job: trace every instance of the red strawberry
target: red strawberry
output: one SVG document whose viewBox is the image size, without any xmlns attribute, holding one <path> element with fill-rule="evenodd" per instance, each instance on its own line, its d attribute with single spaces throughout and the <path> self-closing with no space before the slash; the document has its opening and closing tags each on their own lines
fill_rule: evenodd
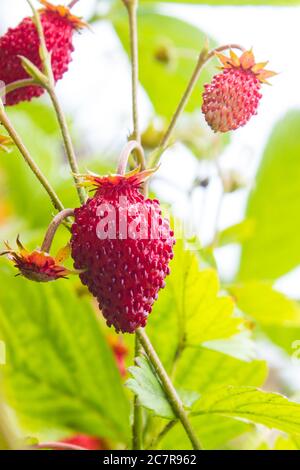
<svg viewBox="0 0 300 470">
<path fill-rule="evenodd" d="M 82 28 L 84 24 L 79 17 L 73 16 L 67 7 L 59 6 L 54 6 L 44 0 L 39 1 L 45 6 L 40 11 L 41 21 L 43 26 L 47 48 L 51 54 L 53 71 L 55 81 L 61 79 L 66 71 L 71 60 L 71 54 L 73 51 L 72 38 L 74 30 Z M 7 85 L 19 80 L 30 78 L 23 68 L 19 56 L 24 56 L 36 65 L 37 67 L 41 68 L 41 61 L 39 53 L 39 40 L 35 24 L 31 18 L 27 17 L 15 28 L 10 28 L 5 35 L 0 38 L 0 80 Z M 34 97 L 39 97 L 44 91 L 41 87 L 33 86 L 18 89 L 10 93 L 5 97 L 7 105 L 13 105 L 23 101 L 29 101 Z"/>
<path fill-rule="evenodd" d="M 92 176 L 85 177 L 96 186 L 96 194 L 83 206 L 75 211 L 75 222 L 72 228 L 71 248 L 76 267 L 84 271 L 80 276 L 83 283 L 98 300 L 100 308 L 109 326 L 113 325 L 117 331 L 133 333 L 140 326 L 144 327 L 153 304 L 158 296 L 158 291 L 165 286 L 164 278 L 170 273 L 168 265 L 173 256 L 174 234 L 170 229 L 168 220 L 162 218 L 158 200 L 145 199 L 139 190 L 142 183 L 150 173 L 146 172 L 133 172 L 125 176 L 98 177 Z"/>
<path fill-rule="evenodd" d="M 223 72 L 213 77 L 212 82 L 205 85 L 205 90 L 203 94 L 203 101 L 202 110 L 209 126 L 216 132 L 225 132 L 236 129 L 246 124 L 252 116 L 256 114 L 259 102 L 262 96 L 260 93 L 261 83 L 267 83 L 266 79 L 275 75 L 275 73 L 264 69 L 267 63 L 260 63 L 256 64 L 252 51 L 244 52 L 240 58 L 231 50 L 229 58 L 221 54 L 217 54 L 223 65 Z"/>
<path fill-rule="evenodd" d="M 107 449 L 107 444 L 103 439 L 87 435 L 82 434 L 78 434 L 64 439 L 59 442 L 66 444 L 70 444 L 78 446 L 88 450 L 103 450 Z"/>
</svg>

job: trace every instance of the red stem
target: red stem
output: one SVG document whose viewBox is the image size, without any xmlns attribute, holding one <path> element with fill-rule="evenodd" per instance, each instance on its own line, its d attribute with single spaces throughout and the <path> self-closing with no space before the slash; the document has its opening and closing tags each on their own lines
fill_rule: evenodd
<svg viewBox="0 0 300 470">
<path fill-rule="evenodd" d="M 76 2 L 77 4 L 79 0 L 73 0 L 68 4 L 68 8 L 71 9 L 72 7 L 76 5 Z"/>
</svg>

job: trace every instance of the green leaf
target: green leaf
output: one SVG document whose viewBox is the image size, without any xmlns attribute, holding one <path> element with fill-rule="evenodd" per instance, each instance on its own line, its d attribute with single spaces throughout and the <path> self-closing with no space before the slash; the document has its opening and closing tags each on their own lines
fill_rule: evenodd
<svg viewBox="0 0 300 470">
<path fill-rule="evenodd" d="M 233 357 L 244 361 L 248 361 L 256 357 L 255 347 L 255 343 L 251 337 L 251 333 L 248 329 L 242 332 L 227 339 L 223 340 L 214 340 L 205 342 L 202 346 L 209 349 L 220 352 Z"/>
<path fill-rule="evenodd" d="M 198 56 L 207 36 L 196 27 L 179 19 L 162 15 L 146 9 L 141 9 L 138 16 L 140 72 L 140 81 L 148 94 L 157 114 L 168 118 L 172 116 L 186 88 L 196 64 Z M 204 69 L 198 84 L 185 110 L 192 111 L 201 106 L 201 90 L 204 82 L 208 82 L 215 67 L 212 61 Z M 120 13 L 113 18 L 113 25 L 125 49 L 129 53 L 128 15 Z M 215 45 L 211 41 L 211 46 Z"/>
<path fill-rule="evenodd" d="M 258 361 L 246 362 L 232 358 L 220 353 L 203 349 L 192 349 L 188 348 L 183 354 L 177 364 L 175 378 L 175 385 L 178 387 L 184 386 L 189 389 L 197 390 L 200 395 L 213 393 L 216 387 L 227 385 L 232 385 L 239 386 L 243 385 L 260 386 L 264 383 L 267 375 L 267 367 L 265 361 Z M 193 426 L 196 430 L 201 442 L 205 449 L 219 449 L 227 444 L 229 440 L 245 432 L 249 431 L 249 425 L 230 418 L 219 416 L 205 416 L 192 417 Z M 184 434 L 181 430 L 180 426 L 176 426 L 166 437 L 161 444 L 163 449 L 182 449 L 183 444 L 185 449 L 189 449 L 190 445 Z"/>
<path fill-rule="evenodd" d="M 300 450 L 300 440 L 299 436 L 279 436 L 274 444 L 273 450 Z"/>
<path fill-rule="evenodd" d="M 12 270 L 1 264 L 0 277 L 1 284 L 0 299 L 0 338 L 6 342 L 7 362 L 3 370 L 5 391 L 9 402 L 27 432 L 41 432 L 51 428 L 91 434 L 126 443 L 129 435 L 129 407 L 112 352 L 102 333 L 96 315 L 88 301 L 75 295 L 71 281 L 59 281 L 45 285 L 34 283 L 20 277 L 14 279 Z"/>
<path fill-rule="evenodd" d="M 229 418 L 225 418 L 221 416 L 207 416 L 202 416 L 192 417 L 192 424 L 200 440 L 202 447 L 206 450 L 219 450 L 225 447 L 229 441 L 244 433 L 251 431 L 252 427 L 250 424 L 239 421 Z M 193 450 L 191 444 L 186 435 L 180 422 L 165 436 L 159 444 L 159 450 Z"/>
<path fill-rule="evenodd" d="M 228 227 L 220 232 L 218 236 L 218 246 L 225 246 L 231 244 L 239 244 L 244 242 L 250 238 L 253 234 L 255 230 L 255 222 L 250 219 L 246 219 L 241 222 L 232 226 Z"/>
<path fill-rule="evenodd" d="M 230 357 L 221 353 L 204 349 L 195 349 L 189 348 L 183 354 L 177 363 L 175 379 L 175 384 L 178 388 L 184 386 L 188 389 L 195 390 L 200 394 L 213 392 L 215 388 L 224 385 L 232 385 L 239 386 L 243 385 L 260 386 L 264 383 L 267 375 L 267 367 L 265 362 L 258 360 L 247 362 Z"/>
<path fill-rule="evenodd" d="M 139 398 L 141 405 L 151 411 L 157 416 L 168 419 L 175 419 L 176 417 L 163 389 L 162 385 L 159 379 L 156 375 L 146 357 L 140 357 L 136 359 L 137 366 L 130 367 L 129 370 L 133 377 L 126 382 L 127 387 L 135 393 Z M 199 397 L 197 392 L 179 391 L 179 394 L 184 404 L 189 409 L 192 405 Z"/>
<path fill-rule="evenodd" d="M 283 294 L 275 290 L 270 284 L 257 281 L 250 281 L 243 284 L 234 285 L 229 288 L 230 293 L 234 296 L 238 306 L 243 312 L 257 320 L 260 324 L 265 325 L 292 326 L 300 326 L 300 305 L 296 302 L 290 299 Z"/>
<path fill-rule="evenodd" d="M 270 428 L 274 428 L 289 433 L 300 434 L 300 404 L 292 401 L 281 395 L 276 393 L 270 393 L 262 391 L 253 387 L 243 387 L 225 386 L 209 393 L 203 395 L 195 406 L 194 415 L 218 415 L 243 419 L 255 423 L 262 424 Z"/>
<path fill-rule="evenodd" d="M 241 331 L 242 319 L 234 316 L 233 311 L 234 304 L 231 298 L 219 295 L 220 287 L 216 270 L 210 269 L 200 270 L 197 253 L 185 250 L 182 242 L 178 240 L 175 249 L 175 256 L 171 263 L 171 273 L 166 282 L 166 287 L 160 294 L 148 322 L 148 333 L 165 366 L 170 367 L 179 344 L 184 343 L 191 346 L 198 346 L 209 341 L 230 338 Z M 168 335 L 167 341 L 165 335 L 168 331 L 172 331 L 172 335 Z"/>
<path fill-rule="evenodd" d="M 300 188 L 299 184 L 300 176 L 300 141 L 298 137 L 300 125 L 300 111 L 291 111 L 276 125 L 265 150 L 252 193 L 250 194 L 246 217 L 255 220 L 255 234 L 244 243 L 242 252 L 239 279 L 244 280 L 251 280 L 255 279 L 270 280 L 276 279 L 294 268 L 300 264 L 299 236 L 300 226 L 300 220 L 298 216 L 300 212 Z"/>
</svg>

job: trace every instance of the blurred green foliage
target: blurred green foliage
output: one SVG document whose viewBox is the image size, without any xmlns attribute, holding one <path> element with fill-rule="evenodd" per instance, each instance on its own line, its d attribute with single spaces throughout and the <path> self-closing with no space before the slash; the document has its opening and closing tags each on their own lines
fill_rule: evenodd
<svg viewBox="0 0 300 470">
<path fill-rule="evenodd" d="M 205 449 L 244 448 L 261 432 L 256 423 L 288 434 L 279 436 L 274 445 L 259 438 L 257 448 L 299 449 L 300 423 L 300 404 L 281 395 L 262 391 L 269 373 L 267 362 L 256 358 L 257 339 L 270 341 L 291 355 L 296 352 L 292 342 L 300 338 L 300 305 L 275 289 L 274 281 L 300 265 L 298 231 L 300 163 L 299 110 L 287 114 L 275 127 L 265 150 L 249 200 L 244 220 L 220 232 L 215 246 L 192 252 L 178 242 L 166 288 L 161 294 L 149 319 L 147 331 L 162 361 L 172 378 Z M 109 439 L 112 448 L 126 448 L 130 439 L 130 399 L 133 392 L 137 394 L 144 408 L 146 443 L 162 449 L 190 449 L 190 444 L 178 422 L 157 442 L 157 435 L 174 416 L 155 371 L 143 356 L 130 369 L 131 375 L 125 388 L 107 340 L 111 332 L 104 324 L 94 303 L 76 278 L 47 285 L 34 284 L 21 277 L 14 278 L 15 272 L 4 259 L 0 261 L 0 339 L 6 342 L 7 364 L 1 368 L 5 397 L 15 416 L 17 425 L 24 434 L 50 436 L 56 433 L 86 433 Z M 194 67 L 196 58 L 205 41 L 205 34 L 182 20 L 157 13 L 151 1 L 142 0 L 147 6 L 139 15 L 141 82 L 159 118 L 168 119 L 174 111 Z M 54 211 L 47 196 L 25 164 L 15 148 L 11 153 L 0 155 L 0 237 L 12 240 L 19 232 L 32 249 L 39 245 Z M 66 161 L 53 111 L 40 100 L 9 110 L 10 116 L 36 161 L 47 175 L 67 207 L 78 206 L 76 193 Z M 198 118 L 203 82 L 209 80 L 214 68 L 213 63 L 205 70 L 188 106 L 184 131 L 178 126 L 177 137 L 198 158 L 215 158 L 229 139 L 218 142 L 202 133 L 190 132 Z M 239 274 L 227 286 L 220 285 L 213 249 L 229 244 L 239 244 L 242 252 Z M 118 7 L 118 11 L 112 15 L 112 23 L 127 53 L 129 48 L 126 13 Z M 114 168 L 114 155 L 109 162 L 100 156 L 84 156 L 81 166 L 105 174 Z M 234 4 L 288 4 L 280 1 L 192 1 L 183 3 Z M 54 250 L 68 242 L 69 232 L 62 226 L 56 238 Z M 133 357 L 133 338 L 127 338 L 130 365 Z M 280 392 L 284 387 L 279 378 L 270 374 Z M 0 447 L 8 446 L 0 428 Z"/>
</svg>

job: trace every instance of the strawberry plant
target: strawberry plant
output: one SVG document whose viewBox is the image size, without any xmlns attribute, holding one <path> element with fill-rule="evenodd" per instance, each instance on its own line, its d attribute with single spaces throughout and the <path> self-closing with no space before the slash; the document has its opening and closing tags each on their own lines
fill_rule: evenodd
<svg viewBox="0 0 300 470">
<path fill-rule="evenodd" d="M 1 367 L 0 446 L 4 449 L 135 449 L 185 449 L 300 448 L 300 405 L 269 367 L 266 359 L 255 354 L 260 341 L 291 353 L 300 329 L 300 306 L 276 289 L 272 282 L 299 265 L 297 223 L 285 209 L 291 199 L 297 211 L 297 185 L 299 141 L 292 145 L 288 133 L 298 134 L 299 112 L 291 112 L 278 124 L 266 148 L 244 220 L 221 231 L 217 222 L 211 242 L 204 247 L 197 236 L 180 232 L 181 222 L 159 199 L 151 182 L 160 177 L 160 163 L 175 142 L 179 142 L 195 156 L 206 158 L 215 167 L 224 194 L 232 194 L 244 185 L 237 175 L 224 173 L 219 162 L 220 153 L 228 144 L 227 133 L 246 125 L 258 112 L 264 83 L 277 74 L 265 69 L 267 63 L 256 63 L 253 52 L 239 43 L 219 45 L 183 20 L 162 14 L 144 0 L 116 0 L 110 3 L 105 14 L 94 13 L 87 21 L 73 13 L 78 0 L 63 6 L 40 0 L 38 6 L 27 0 L 32 13 L 0 38 L 0 79 L 2 83 L 0 107 L 1 193 L 5 231 L 0 204 L 0 233 L 5 245 L 0 267 L 0 339 L 5 347 L 5 360 Z M 110 22 L 130 60 L 132 128 L 118 159 L 83 161 L 56 91 L 57 81 L 64 79 L 74 51 L 73 36 L 105 19 Z M 232 243 L 241 245 L 240 271 L 226 284 L 219 276 L 216 250 Z M 140 119 L 140 84 L 152 103 L 153 117 L 144 128 Z M 207 190 L 209 179 L 194 180 L 190 189 Z M 282 160 L 285 142 L 291 143 L 286 165 Z M 292 184 L 280 193 L 282 175 Z M 278 248 L 276 239 L 286 240 L 285 248 Z M 279 225 L 275 234 L 268 217 Z M 35 100 L 47 95 L 49 104 Z M 168 92 L 172 80 L 176 83 L 172 94 Z M 273 430 L 276 439 L 269 439 L 268 430 Z M 62 140 L 65 161 L 60 160 Z M 162 33 L 151 31 L 154 23 Z M 279 193 L 270 195 L 275 186 Z"/>
</svg>

